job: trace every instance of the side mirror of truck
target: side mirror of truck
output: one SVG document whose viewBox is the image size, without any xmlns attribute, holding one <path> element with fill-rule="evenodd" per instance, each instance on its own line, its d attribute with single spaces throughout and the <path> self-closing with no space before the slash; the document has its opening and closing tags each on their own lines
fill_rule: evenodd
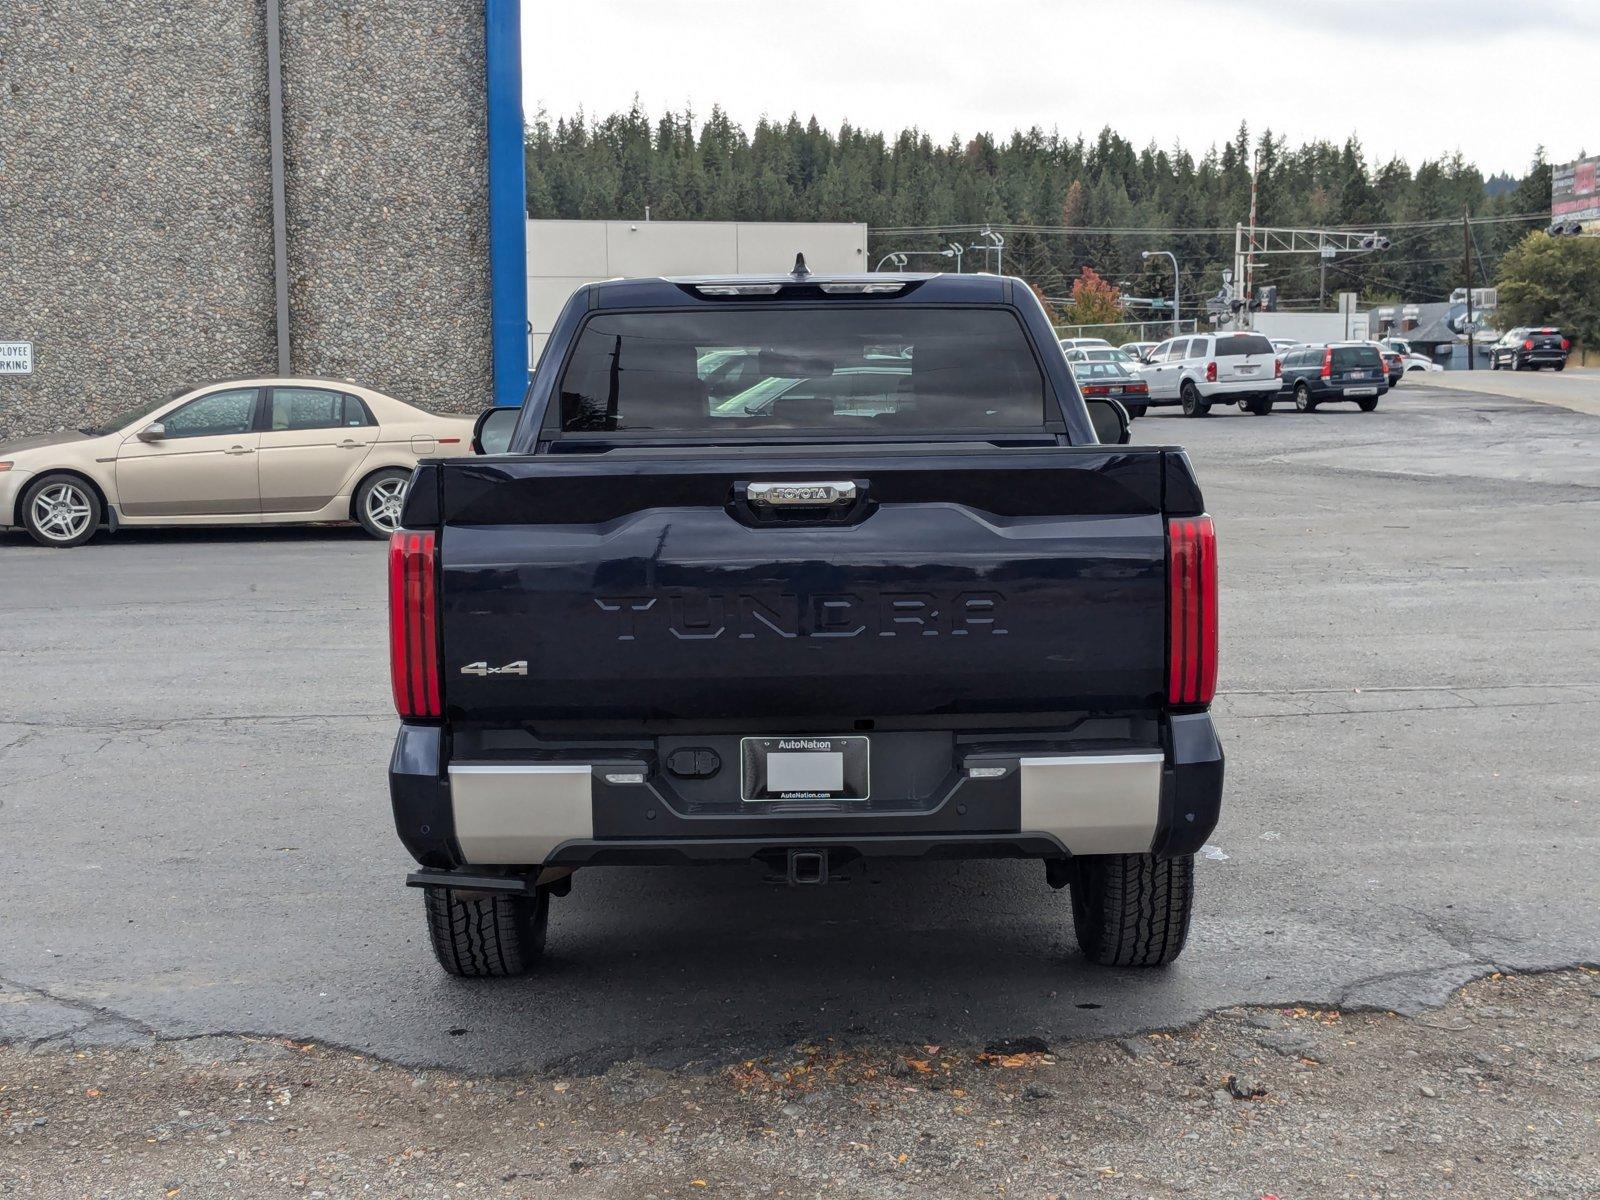
<svg viewBox="0 0 1600 1200">
<path fill-rule="evenodd" d="M 1094 398 L 1085 400 L 1099 443 L 1109 445 L 1121 445 L 1130 442 L 1130 417 L 1121 403 L 1110 398 Z"/>
<path fill-rule="evenodd" d="M 500 406 L 486 410 L 480 414 L 475 424 L 472 439 L 473 451 L 479 455 L 505 453 L 508 447 L 521 413 L 520 407 Z"/>
</svg>

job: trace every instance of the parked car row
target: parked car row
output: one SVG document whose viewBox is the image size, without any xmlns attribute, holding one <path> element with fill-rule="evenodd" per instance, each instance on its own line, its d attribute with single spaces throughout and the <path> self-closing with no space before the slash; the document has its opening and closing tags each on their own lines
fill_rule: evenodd
<svg viewBox="0 0 1600 1200">
<path fill-rule="evenodd" d="M 402 501 L 417 459 L 470 454 L 474 417 L 437 415 L 375 391 L 342 381 L 308 378 L 258 378 L 216 382 L 136 407 L 92 427 L 0 443 L 0 528 L 22 527 L 41 546 L 64 548 L 82 545 L 103 528 L 154 526 L 205 526 L 357 522 L 374 537 L 386 538 L 398 527 Z"/>
<path fill-rule="evenodd" d="M 1119 355 L 1130 373 L 1145 383 L 1148 399 L 1141 402 L 1146 406 L 1180 406 L 1187 416 L 1205 416 L 1216 403 L 1237 403 L 1241 410 L 1260 415 L 1269 413 L 1279 388 L 1278 365 L 1271 342 L 1257 333 L 1191 334 L 1157 343 L 1136 359 L 1098 339 L 1072 339 L 1073 344 L 1063 341 L 1063 348 L 1075 371 L 1094 361 L 1090 355 Z M 1098 361 L 1118 361 L 1105 356 Z"/>
<path fill-rule="evenodd" d="M 1241 411 L 1266 416 L 1280 399 L 1292 400 L 1298 411 L 1309 412 L 1326 403 L 1353 402 L 1364 412 L 1374 411 L 1380 398 L 1413 367 L 1399 350 L 1368 341 L 1313 344 L 1273 341 L 1257 333 L 1245 331 L 1185 335 L 1152 345 L 1130 361 L 1125 350 L 1094 339 L 1076 339 L 1064 352 L 1083 388 L 1091 371 L 1107 366 L 1127 371 L 1122 388 L 1133 378 L 1146 384 L 1146 396 L 1130 404 L 1123 392 L 1104 393 L 1123 400 L 1132 417 L 1142 415 L 1149 406 L 1178 405 L 1187 416 L 1202 417 L 1217 403 L 1235 403 Z"/>
</svg>

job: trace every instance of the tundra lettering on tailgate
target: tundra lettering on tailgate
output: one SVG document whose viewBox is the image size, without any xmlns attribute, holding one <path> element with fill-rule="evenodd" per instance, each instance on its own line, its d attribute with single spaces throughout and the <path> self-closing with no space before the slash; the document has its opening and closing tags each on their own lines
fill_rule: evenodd
<svg viewBox="0 0 1600 1200">
<path fill-rule="evenodd" d="M 763 637 L 853 638 L 858 636 L 909 637 L 1004 635 L 1009 631 L 1000 623 L 1004 597 L 995 591 L 964 591 L 957 593 L 859 591 L 801 594 L 676 592 L 655 596 L 612 596 L 592 598 L 597 609 L 611 625 L 617 641 L 631 641 L 668 634 L 680 640 L 711 640 L 727 635 L 743 639 Z"/>
</svg>

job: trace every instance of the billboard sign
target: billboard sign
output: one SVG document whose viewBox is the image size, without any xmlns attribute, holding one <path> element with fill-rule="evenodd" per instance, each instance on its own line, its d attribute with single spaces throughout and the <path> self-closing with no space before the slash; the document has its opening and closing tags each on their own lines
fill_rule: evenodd
<svg viewBox="0 0 1600 1200">
<path fill-rule="evenodd" d="M 1555 166 L 1552 173 L 1551 223 L 1575 221 L 1587 226 L 1600 223 L 1600 155 Z"/>
</svg>

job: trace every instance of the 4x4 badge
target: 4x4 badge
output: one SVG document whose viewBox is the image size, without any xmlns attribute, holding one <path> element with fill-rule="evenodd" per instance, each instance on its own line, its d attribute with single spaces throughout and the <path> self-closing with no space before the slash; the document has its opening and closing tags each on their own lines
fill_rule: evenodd
<svg viewBox="0 0 1600 1200">
<path fill-rule="evenodd" d="M 468 664 L 462 667 L 460 673 L 467 675 L 474 675 L 482 677 L 492 675 L 513 675 L 526 676 L 528 672 L 528 664 L 526 660 L 519 660 L 497 667 L 491 667 L 484 660 Z"/>
</svg>

